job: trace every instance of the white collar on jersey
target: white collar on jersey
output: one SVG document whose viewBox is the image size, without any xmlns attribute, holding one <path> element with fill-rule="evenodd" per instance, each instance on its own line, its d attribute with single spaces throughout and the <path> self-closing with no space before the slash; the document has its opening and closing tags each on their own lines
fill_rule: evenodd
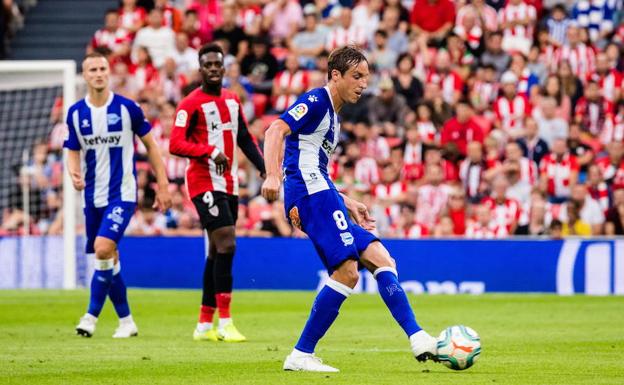
<svg viewBox="0 0 624 385">
<path fill-rule="evenodd" d="M 96 108 L 100 108 L 107 107 L 111 104 L 114 96 L 114 93 L 111 91 L 109 91 L 109 95 L 107 101 L 104 106 L 97 107 L 91 104 L 89 101 L 88 95 L 86 96 L 85 97 L 85 101 L 88 107 L 92 109 Z"/>
</svg>

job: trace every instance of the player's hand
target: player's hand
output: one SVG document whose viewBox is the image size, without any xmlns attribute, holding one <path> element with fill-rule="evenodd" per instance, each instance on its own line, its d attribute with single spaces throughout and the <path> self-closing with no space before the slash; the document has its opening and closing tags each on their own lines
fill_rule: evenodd
<svg viewBox="0 0 624 385">
<path fill-rule="evenodd" d="M 77 191 L 81 191 L 85 188 L 85 184 L 83 179 L 80 173 L 78 172 L 76 173 L 70 172 L 71 180 L 72 178 L 72 183 L 74 187 Z"/>
<path fill-rule="evenodd" d="M 366 206 L 362 203 L 355 200 L 349 198 L 348 203 L 345 200 L 345 204 L 349 212 L 355 223 L 362 227 L 364 229 L 370 231 L 374 230 L 376 227 L 375 222 L 375 218 L 371 217 Z"/>
<path fill-rule="evenodd" d="M 172 207 L 172 199 L 167 187 L 163 187 L 165 188 L 160 188 L 156 194 L 156 198 L 154 203 L 152 207 L 163 212 L 167 210 Z"/>
<path fill-rule="evenodd" d="M 279 191 L 281 183 L 280 177 L 276 175 L 268 175 L 262 185 L 261 192 L 262 195 L 267 201 L 272 202 L 278 199 L 279 195 Z"/>
<path fill-rule="evenodd" d="M 216 171 L 218 175 L 223 175 L 225 172 L 229 167 L 229 161 L 228 157 L 224 154 L 220 153 L 215 157 L 214 161 L 216 166 Z"/>
</svg>

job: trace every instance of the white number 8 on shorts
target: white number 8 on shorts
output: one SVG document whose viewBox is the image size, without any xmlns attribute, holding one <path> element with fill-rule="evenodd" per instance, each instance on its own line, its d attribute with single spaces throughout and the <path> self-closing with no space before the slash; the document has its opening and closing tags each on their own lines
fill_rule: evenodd
<svg viewBox="0 0 624 385">
<path fill-rule="evenodd" d="M 345 217 L 343 212 L 341 210 L 337 210 L 333 212 L 333 218 L 335 221 L 338 229 L 341 230 L 347 230 L 348 228 L 348 224 Z"/>
</svg>

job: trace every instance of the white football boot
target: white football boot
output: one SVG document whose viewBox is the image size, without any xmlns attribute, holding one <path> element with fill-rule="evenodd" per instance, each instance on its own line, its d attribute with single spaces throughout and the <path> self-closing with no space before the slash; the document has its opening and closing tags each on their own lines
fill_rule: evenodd
<svg viewBox="0 0 624 385">
<path fill-rule="evenodd" d="M 321 359 L 312 353 L 304 353 L 294 349 L 291 354 L 287 356 L 284 362 L 283 369 L 287 371 L 298 371 L 321 372 L 339 372 L 339 369 L 323 364 Z"/>
<path fill-rule="evenodd" d="M 138 329 L 136 325 L 131 316 L 127 316 L 122 319 L 120 319 L 119 326 L 115 331 L 112 337 L 115 338 L 128 338 L 138 336 Z"/>
<path fill-rule="evenodd" d="M 79 324 L 75 328 L 77 335 L 85 337 L 92 337 L 95 331 L 96 325 L 98 318 L 88 313 L 87 313 L 80 319 Z"/>
<path fill-rule="evenodd" d="M 433 337 L 423 330 L 421 330 L 414 334 L 409 337 L 411 347 L 414 355 L 416 359 L 420 362 L 424 362 L 428 360 L 432 360 L 437 362 L 437 340 Z"/>
</svg>

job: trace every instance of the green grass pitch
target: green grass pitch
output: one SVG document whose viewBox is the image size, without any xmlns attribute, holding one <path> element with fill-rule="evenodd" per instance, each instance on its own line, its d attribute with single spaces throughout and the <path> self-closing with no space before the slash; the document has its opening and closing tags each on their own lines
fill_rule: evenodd
<svg viewBox="0 0 624 385">
<path fill-rule="evenodd" d="M 282 361 L 292 348 L 306 319 L 314 292 L 238 292 L 234 294 L 233 310 L 237 326 L 248 337 L 249 342 L 238 344 L 193 341 L 191 337 L 195 323 L 200 295 L 198 291 L 130 290 L 129 296 L 134 316 L 139 326 L 139 337 L 126 340 L 113 340 L 111 336 L 117 324 L 112 305 L 108 302 L 99 321 L 96 335 L 90 339 L 74 336 L 74 326 L 86 307 L 87 291 L 0 291 L 0 384 L 288 384 L 495 384 L 567 384 L 624 384 L 624 297 L 563 297 L 539 295 L 426 296 L 409 296 L 420 324 L 436 336 L 445 326 L 462 323 L 472 327 L 481 334 L 483 353 L 473 368 L 462 372 L 454 372 L 439 364 L 420 364 L 411 356 L 408 342 L 377 295 L 355 295 L 346 302 L 337 321 L 318 346 L 317 354 L 329 364 L 342 369 L 337 375 L 285 372 L 281 370 Z"/>
</svg>

